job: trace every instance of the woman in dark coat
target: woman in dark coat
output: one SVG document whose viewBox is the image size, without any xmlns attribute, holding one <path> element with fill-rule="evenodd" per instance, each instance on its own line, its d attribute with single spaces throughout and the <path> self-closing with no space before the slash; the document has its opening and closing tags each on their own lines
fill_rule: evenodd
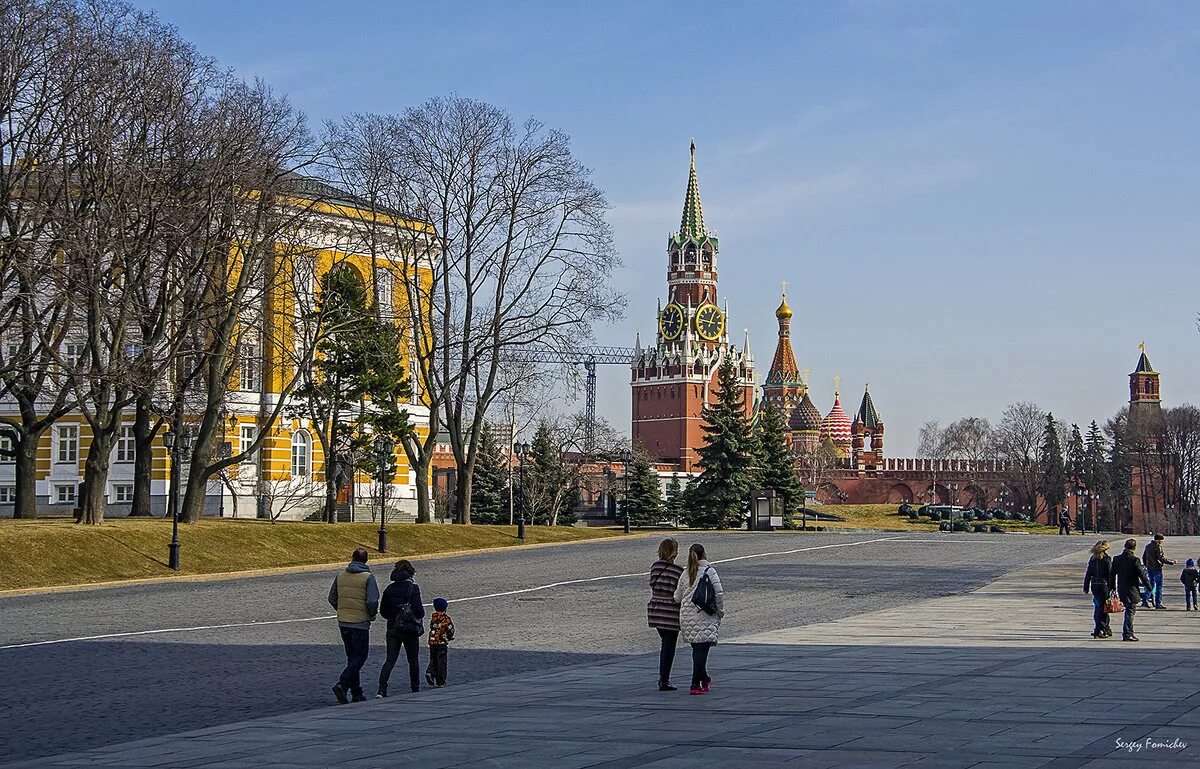
<svg viewBox="0 0 1200 769">
<path fill-rule="evenodd" d="M 413 580 L 415 569 L 409 561 L 401 560 L 396 563 L 391 576 L 391 584 L 385 589 L 380 602 L 379 613 L 387 620 L 387 658 L 381 670 L 377 697 L 387 697 L 389 678 L 398 659 L 401 647 L 405 649 L 409 670 L 411 692 L 419 692 L 419 656 L 420 640 L 424 633 L 423 620 L 425 612 L 419 588 Z"/>
<path fill-rule="evenodd" d="M 1083 586 L 1084 592 L 1092 595 L 1094 606 L 1094 629 L 1091 635 L 1095 638 L 1106 638 L 1112 635 L 1106 604 L 1115 588 L 1115 574 L 1112 568 L 1112 559 L 1109 554 L 1109 543 L 1101 539 L 1092 549 L 1092 554 L 1088 564 Z"/>
<path fill-rule="evenodd" d="M 670 684 L 670 675 L 680 629 L 680 604 L 675 601 L 674 595 L 683 567 L 673 563 L 679 549 L 676 540 L 668 538 L 659 543 L 658 560 L 651 566 L 650 575 L 651 598 L 648 605 L 648 625 L 657 630 L 661 639 L 659 674 L 659 691 L 674 691 L 678 688 Z"/>
</svg>

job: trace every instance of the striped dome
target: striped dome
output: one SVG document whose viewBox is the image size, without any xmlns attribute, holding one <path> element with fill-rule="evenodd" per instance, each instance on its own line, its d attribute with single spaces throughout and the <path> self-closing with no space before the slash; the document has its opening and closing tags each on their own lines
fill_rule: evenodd
<svg viewBox="0 0 1200 769">
<path fill-rule="evenodd" d="M 836 447 L 849 447 L 852 442 L 852 422 L 841 406 L 839 394 L 835 391 L 835 402 L 831 410 L 822 423 L 821 435 L 822 439 L 829 438 Z"/>
<path fill-rule="evenodd" d="M 808 432 L 817 432 L 821 429 L 822 419 L 819 411 L 805 391 L 802 401 L 793 411 L 790 420 L 790 428 L 797 431 Z"/>
</svg>

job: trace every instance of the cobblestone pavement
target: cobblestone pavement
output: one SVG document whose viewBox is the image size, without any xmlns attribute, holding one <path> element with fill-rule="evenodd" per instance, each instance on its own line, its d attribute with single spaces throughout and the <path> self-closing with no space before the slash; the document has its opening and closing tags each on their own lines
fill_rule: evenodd
<svg viewBox="0 0 1200 769">
<path fill-rule="evenodd" d="M 0 598 L 0 646 L 116 633 L 254 622 L 289 622 L 139 635 L 0 650 L 0 669 L 10 693 L 0 705 L 0 722 L 11 725 L 0 744 L 0 762 L 64 753 L 322 707 L 340 664 L 336 628 L 330 620 L 290 622 L 329 614 L 323 599 L 332 573 L 324 571 L 216 582 L 157 584 L 44 595 Z M 531 676 L 552 676 L 575 670 L 595 670 L 653 680 L 644 659 L 615 656 L 648 653 L 658 640 L 644 625 L 645 589 L 641 575 L 581 582 L 528 593 L 468 601 L 462 599 L 574 580 L 643 573 L 652 557 L 656 541 L 635 539 L 417 561 L 418 577 L 428 601 L 437 594 L 449 597 L 460 634 L 451 654 L 451 689 L 419 695 L 426 702 L 452 701 L 458 696 L 473 696 L 487 680 L 504 692 Z M 726 639 L 820 623 L 978 588 L 1011 569 L 1076 551 L 1091 540 L 1056 537 L 856 533 L 824 534 L 701 534 L 713 559 L 736 559 L 720 566 L 731 599 Z M 378 633 L 365 679 L 377 674 L 382 654 Z M 386 582 L 386 567 L 375 566 L 378 578 Z M 411 712 L 411 705 L 397 699 L 396 706 Z M 742 654 L 730 652 L 731 665 Z"/>
</svg>

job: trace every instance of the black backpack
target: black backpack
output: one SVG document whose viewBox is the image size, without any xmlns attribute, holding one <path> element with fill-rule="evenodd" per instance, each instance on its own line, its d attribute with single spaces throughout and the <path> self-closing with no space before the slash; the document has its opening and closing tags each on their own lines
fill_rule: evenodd
<svg viewBox="0 0 1200 769">
<path fill-rule="evenodd" d="M 709 616 L 717 614 L 716 593 L 715 588 L 706 570 L 697 583 L 692 595 L 692 602 Z"/>
<path fill-rule="evenodd" d="M 410 583 L 403 602 L 395 619 L 394 632 L 405 635 L 422 635 L 424 630 L 422 621 L 415 616 L 411 605 L 412 589 L 412 583 Z"/>
</svg>

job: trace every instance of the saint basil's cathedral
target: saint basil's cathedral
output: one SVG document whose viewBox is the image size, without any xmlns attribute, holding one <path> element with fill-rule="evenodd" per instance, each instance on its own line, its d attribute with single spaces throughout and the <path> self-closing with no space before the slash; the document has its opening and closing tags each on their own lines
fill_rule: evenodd
<svg viewBox="0 0 1200 769">
<path fill-rule="evenodd" d="M 692 142 L 690 169 L 679 230 L 668 237 L 666 251 L 667 294 L 659 304 L 654 345 L 643 346 L 639 333 L 632 363 L 632 443 L 657 459 L 660 474 L 699 474 L 697 449 L 703 445 L 702 410 L 715 393 L 717 368 L 729 357 L 738 371 L 747 417 L 754 419 L 760 406 L 771 403 L 786 415 L 793 449 L 804 467 L 804 457 L 818 453 L 830 459 L 820 477 L 805 479 L 820 502 L 873 503 L 940 503 L 982 508 L 1001 503 L 1015 510 L 1037 511 L 1039 500 L 1025 499 L 998 461 L 884 457 L 884 423 L 866 386 L 853 419 L 844 410 L 836 377 L 833 404 L 824 416 L 809 394 L 809 371 L 799 368 L 789 335 L 793 313 L 784 294 L 775 313 L 779 339 L 759 399 L 755 365 L 747 332 L 739 348 L 731 342 L 728 330 L 728 306 L 718 296 L 719 240 L 705 226 Z M 1130 418 L 1159 407 L 1159 374 L 1152 370 L 1144 352 L 1130 378 Z M 1123 515 L 1123 524 L 1141 531 L 1157 502 L 1143 499 Z M 1132 485 L 1145 491 L 1147 484 L 1134 476 Z"/>
</svg>

